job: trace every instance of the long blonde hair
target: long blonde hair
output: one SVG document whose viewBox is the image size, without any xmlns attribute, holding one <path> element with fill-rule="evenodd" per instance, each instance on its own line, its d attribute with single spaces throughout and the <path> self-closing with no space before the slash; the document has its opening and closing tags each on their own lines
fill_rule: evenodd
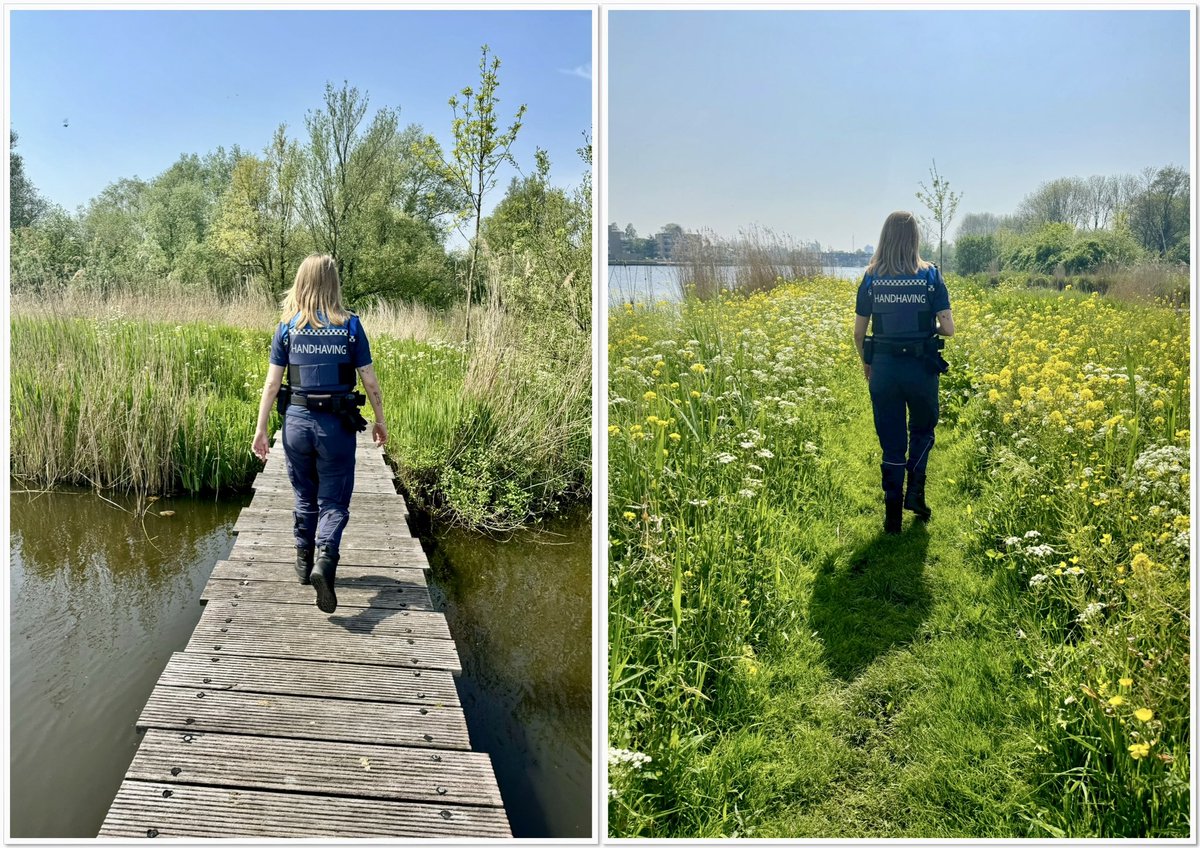
<svg viewBox="0 0 1200 848">
<path fill-rule="evenodd" d="M 348 321 L 350 314 L 342 305 L 340 279 L 335 260 L 329 255 L 312 254 L 303 260 L 296 274 L 293 286 L 283 296 L 281 321 L 288 322 L 299 313 L 298 326 L 311 325 L 315 327 L 325 327 L 322 318 L 339 327 Z"/>
<path fill-rule="evenodd" d="M 896 211 L 889 215 L 882 228 L 878 245 L 866 270 L 871 276 L 900 276 L 913 275 L 929 267 L 931 263 L 921 260 L 919 253 L 920 230 L 915 217 L 910 211 Z"/>
</svg>

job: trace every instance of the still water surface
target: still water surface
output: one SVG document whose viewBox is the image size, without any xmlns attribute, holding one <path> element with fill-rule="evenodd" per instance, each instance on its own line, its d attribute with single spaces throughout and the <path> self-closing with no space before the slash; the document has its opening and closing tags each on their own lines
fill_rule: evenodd
<svg viewBox="0 0 1200 848">
<path fill-rule="evenodd" d="M 665 265 L 609 265 L 608 270 L 609 306 L 630 302 L 652 302 L 662 300 L 673 302 L 680 299 L 679 268 Z M 825 274 L 847 280 L 861 280 L 866 268 L 838 267 L 825 268 Z M 736 268 L 731 265 L 720 269 L 731 282 L 734 278 Z"/>
<path fill-rule="evenodd" d="M 171 518 L 147 517 L 145 524 L 87 491 L 11 496 L 10 635 L 10 830 L 13 837 L 94 838 L 136 749 L 135 720 L 172 652 L 183 649 L 202 612 L 199 598 L 213 566 L 233 545 L 232 525 L 245 501 L 163 500 L 154 506 L 176 512 Z M 465 667 L 459 685 L 475 749 L 490 752 L 515 836 L 586 836 L 590 834 L 591 786 L 590 529 L 583 515 L 502 542 L 462 531 L 434 531 L 434 600 L 442 600 Z M 132 510 L 131 502 L 113 497 L 119 506 Z"/>
</svg>

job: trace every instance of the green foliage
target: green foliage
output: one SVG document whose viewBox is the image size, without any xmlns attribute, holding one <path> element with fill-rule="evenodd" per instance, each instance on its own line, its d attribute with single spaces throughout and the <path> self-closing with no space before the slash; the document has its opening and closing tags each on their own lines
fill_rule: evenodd
<svg viewBox="0 0 1200 848">
<path fill-rule="evenodd" d="M 31 226 L 37 223 L 49 208 L 47 202 L 42 198 L 25 172 L 23 159 L 16 151 L 18 136 L 15 131 L 10 130 L 10 183 L 9 224 L 10 230 Z"/>
<path fill-rule="evenodd" d="M 1058 266 L 1063 264 L 1066 253 L 1074 241 L 1074 228 L 1068 223 L 1048 223 L 1018 242 L 1014 250 L 1006 258 L 1006 266 L 1022 270 L 1052 273 Z"/>
<path fill-rule="evenodd" d="M 591 154 L 590 145 L 578 151 L 588 169 L 584 172 L 582 186 L 572 194 L 550 184 L 550 160 L 544 151 L 537 150 L 537 170 L 533 175 L 513 180 L 505 196 L 484 223 L 481 235 L 502 275 L 501 287 L 506 305 L 528 319 L 526 326 L 535 329 L 538 345 L 546 346 L 549 337 L 566 336 L 582 341 L 591 337 L 592 227 L 590 175 Z M 563 345 L 550 342 L 549 347 L 555 350 Z"/>
<path fill-rule="evenodd" d="M 956 257 L 956 272 L 963 274 L 972 274 L 982 272 L 989 269 L 998 259 L 998 253 L 995 235 L 989 234 L 983 235 L 960 235 L 955 243 Z"/>
</svg>

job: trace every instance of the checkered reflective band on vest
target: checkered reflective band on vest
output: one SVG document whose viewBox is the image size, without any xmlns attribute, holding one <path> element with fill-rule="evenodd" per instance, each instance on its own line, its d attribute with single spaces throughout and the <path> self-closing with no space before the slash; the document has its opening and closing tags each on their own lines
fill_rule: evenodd
<svg viewBox="0 0 1200 848">
<path fill-rule="evenodd" d="M 889 277 L 873 278 L 870 283 L 872 329 L 873 335 L 881 339 L 916 339 L 930 337 L 934 328 L 933 295 L 935 291 L 933 272 L 932 267 L 916 276 L 895 278 Z"/>
<path fill-rule="evenodd" d="M 286 339 L 288 366 L 288 383 L 293 390 L 310 393 L 325 392 L 352 391 L 357 380 L 353 365 L 352 348 L 355 338 L 351 330 L 351 320 L 345 326 L 310 327 L 296 327 L 294 318 L 289 324 Z"/>
</svg>

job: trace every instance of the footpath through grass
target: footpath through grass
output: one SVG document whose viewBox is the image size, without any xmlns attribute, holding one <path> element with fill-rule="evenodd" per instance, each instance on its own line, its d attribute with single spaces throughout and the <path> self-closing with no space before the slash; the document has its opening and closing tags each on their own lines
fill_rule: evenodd
<svg viewBox="0 0 1200 848">
<path fill-rule="evenodd" d="M 1186 315 L 1122 307 L 1075 295 L 1036 295 L 951 286 L 961 333 L 947 353 L 956 369 L 942 379 L 943 416 L 929 468 L 930 524 L 907 517 L 900 538 L 883 536 L 879 457 L 867 390 L 850 343 L 850 289 L 844 281 L 820 280 L 728 302 L 617 311 L 610 320 L 610 833 L 622 836 L 892 837 L 1181 836 L 1188 830 L 1188 581 Z"/>
</svg>

